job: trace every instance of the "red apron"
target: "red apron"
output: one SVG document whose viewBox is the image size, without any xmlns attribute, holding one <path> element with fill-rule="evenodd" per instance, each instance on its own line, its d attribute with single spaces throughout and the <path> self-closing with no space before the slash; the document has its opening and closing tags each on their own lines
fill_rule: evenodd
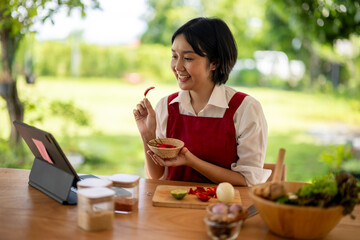
<svg viewBox="0 0 360 240">
<path fill-rule="evenodd" d="M 233 118 L 235 112 L 247 95 L 238 91 L 232 98 L 229 103 L 229 107 L 222 118 L 202 117 L 183 115 L 179 113 L 179 103 L 177 102 L 170 105 L 171 101 L 178 96 L 178 93 L 174 93 L 168 97 L 168 108 L 167 137 L 172 138 L 176 138 L 184 141 L 186 147 L 196 156 L 201 159 L 224 168 L 231 169 L 231 164 L 236 162 L 238 160 L 237 151 L 237 146 L 236 133 Z M 168 167 L 168 179 L 171 180 L 183 181 L 202 182 L 211 182 L 209 179 L 190 167 L 186 166 L 180 166 L 176 167 Z"/>
</svg>

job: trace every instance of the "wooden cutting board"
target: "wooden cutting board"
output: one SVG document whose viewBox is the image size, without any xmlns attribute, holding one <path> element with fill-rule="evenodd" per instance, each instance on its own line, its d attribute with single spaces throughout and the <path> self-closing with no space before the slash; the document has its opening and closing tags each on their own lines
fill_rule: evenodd
<svg viewBox="0 0 360 240">
<path fill-rule="evenodd" d="M 196 195 L 187 194 L 183 199 L 179 200 L 175 199 L 171 194 L 171 190 L 178 189 L 184 189 L 188 191 L 191 188 L 195 189 L 197 186 L 182 186 L 162 185 L 158 185 L 155 191 L 152 201 L 153 206 L 162 207 L 186 208 L 200 209 L 204 209 L 210 204 L 219 202 L 218 198 L 212 198 L 207 202 L 203 202 L 198 199 Z M 241 204 L 241 200 L 240 196 L 239 191 L 235 189 L 235 195 L 233 203 Z"/>
</svg>

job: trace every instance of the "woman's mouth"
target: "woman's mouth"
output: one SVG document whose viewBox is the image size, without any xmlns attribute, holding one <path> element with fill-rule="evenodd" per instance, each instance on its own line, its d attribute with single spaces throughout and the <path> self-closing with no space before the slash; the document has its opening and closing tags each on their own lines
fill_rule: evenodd
<svg viewBox="0 0 360 240">
<path fill-rule="evenodd" d="M 188 80 L 191 76 L 189 75 L 178 75 L 178 77 L 179 81 L 183 82 Z"/>
</svg>

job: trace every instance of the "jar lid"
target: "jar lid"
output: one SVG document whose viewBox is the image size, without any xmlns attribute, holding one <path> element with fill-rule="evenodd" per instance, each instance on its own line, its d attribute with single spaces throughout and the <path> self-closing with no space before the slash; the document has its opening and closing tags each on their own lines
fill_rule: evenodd
<svg viewBox="0 0 360 240">
<path fill-rule="evenodd" d="M 94 178 L 88 178 L 77 182 L 78 189 L 79 188 L 83 188 L 100 187 L 110 187 L 112 184 L 112 182 L 106 179 Z"/>
<path fill-rule="evenodd" d="M 111 189 L 102 187 L 96 187 L 92 188 L 87 188 L 79 189 L 76 193 L 90 199 L 94 199 L 110 197 L 115 195 L 115 191 Z"/>
<path fill-rule="evenodd" d="M 109 177 L 113 184 L 113 186 L 120 187 L 133 187 L 139 184 L 140 176 L 127 174 L 115 174 Z"/>
</svg>

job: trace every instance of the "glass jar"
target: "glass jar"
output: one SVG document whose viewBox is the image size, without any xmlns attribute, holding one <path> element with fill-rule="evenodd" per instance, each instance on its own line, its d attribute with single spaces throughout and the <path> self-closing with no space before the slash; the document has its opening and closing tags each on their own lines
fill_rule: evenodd
<svg viewBox="0 0 360 240">
<path fill-rule="evenodd" d="M 112 229 L 114 221 L 114 197 L 115 193 L 112 189 L 106 188 L 84 188 L 77 191 L 78 201 L 78 226 L 87 231 L 95 231 Z"/>
<path fill-rule="evenodd" d="M 113 189 L 115 192 L 114 204 L 114 208 L 116 213 L 129 213 L 137 211 L 138 207 L 139 191 L 139 183 L 140 177 L 136 175 L 122 174 L 116 174 L 109 177 L 113 185 Z"/>
<path fill-rule="evenodd" d="M 88 178 L 77 182 L 77 188 L 80 189 L 86 188 L 101 187 L 110 188 L 110 190 L 112 186 L 112 182 L 111 181 L 107 179 L 93 178 Z"/>
<path fill-rule="evenodd" d="M 244 220 L 239 220 L 232 222 L 226 223 L 228 222 L 222 222 L 214 221 L 208 216 L 204 217 L 204 221 L 206 225 L 206 231 L 208 236 L 213 240 L 233 240 L 237 238 L 240 232 L 243 221 Z"/>
</svg>

